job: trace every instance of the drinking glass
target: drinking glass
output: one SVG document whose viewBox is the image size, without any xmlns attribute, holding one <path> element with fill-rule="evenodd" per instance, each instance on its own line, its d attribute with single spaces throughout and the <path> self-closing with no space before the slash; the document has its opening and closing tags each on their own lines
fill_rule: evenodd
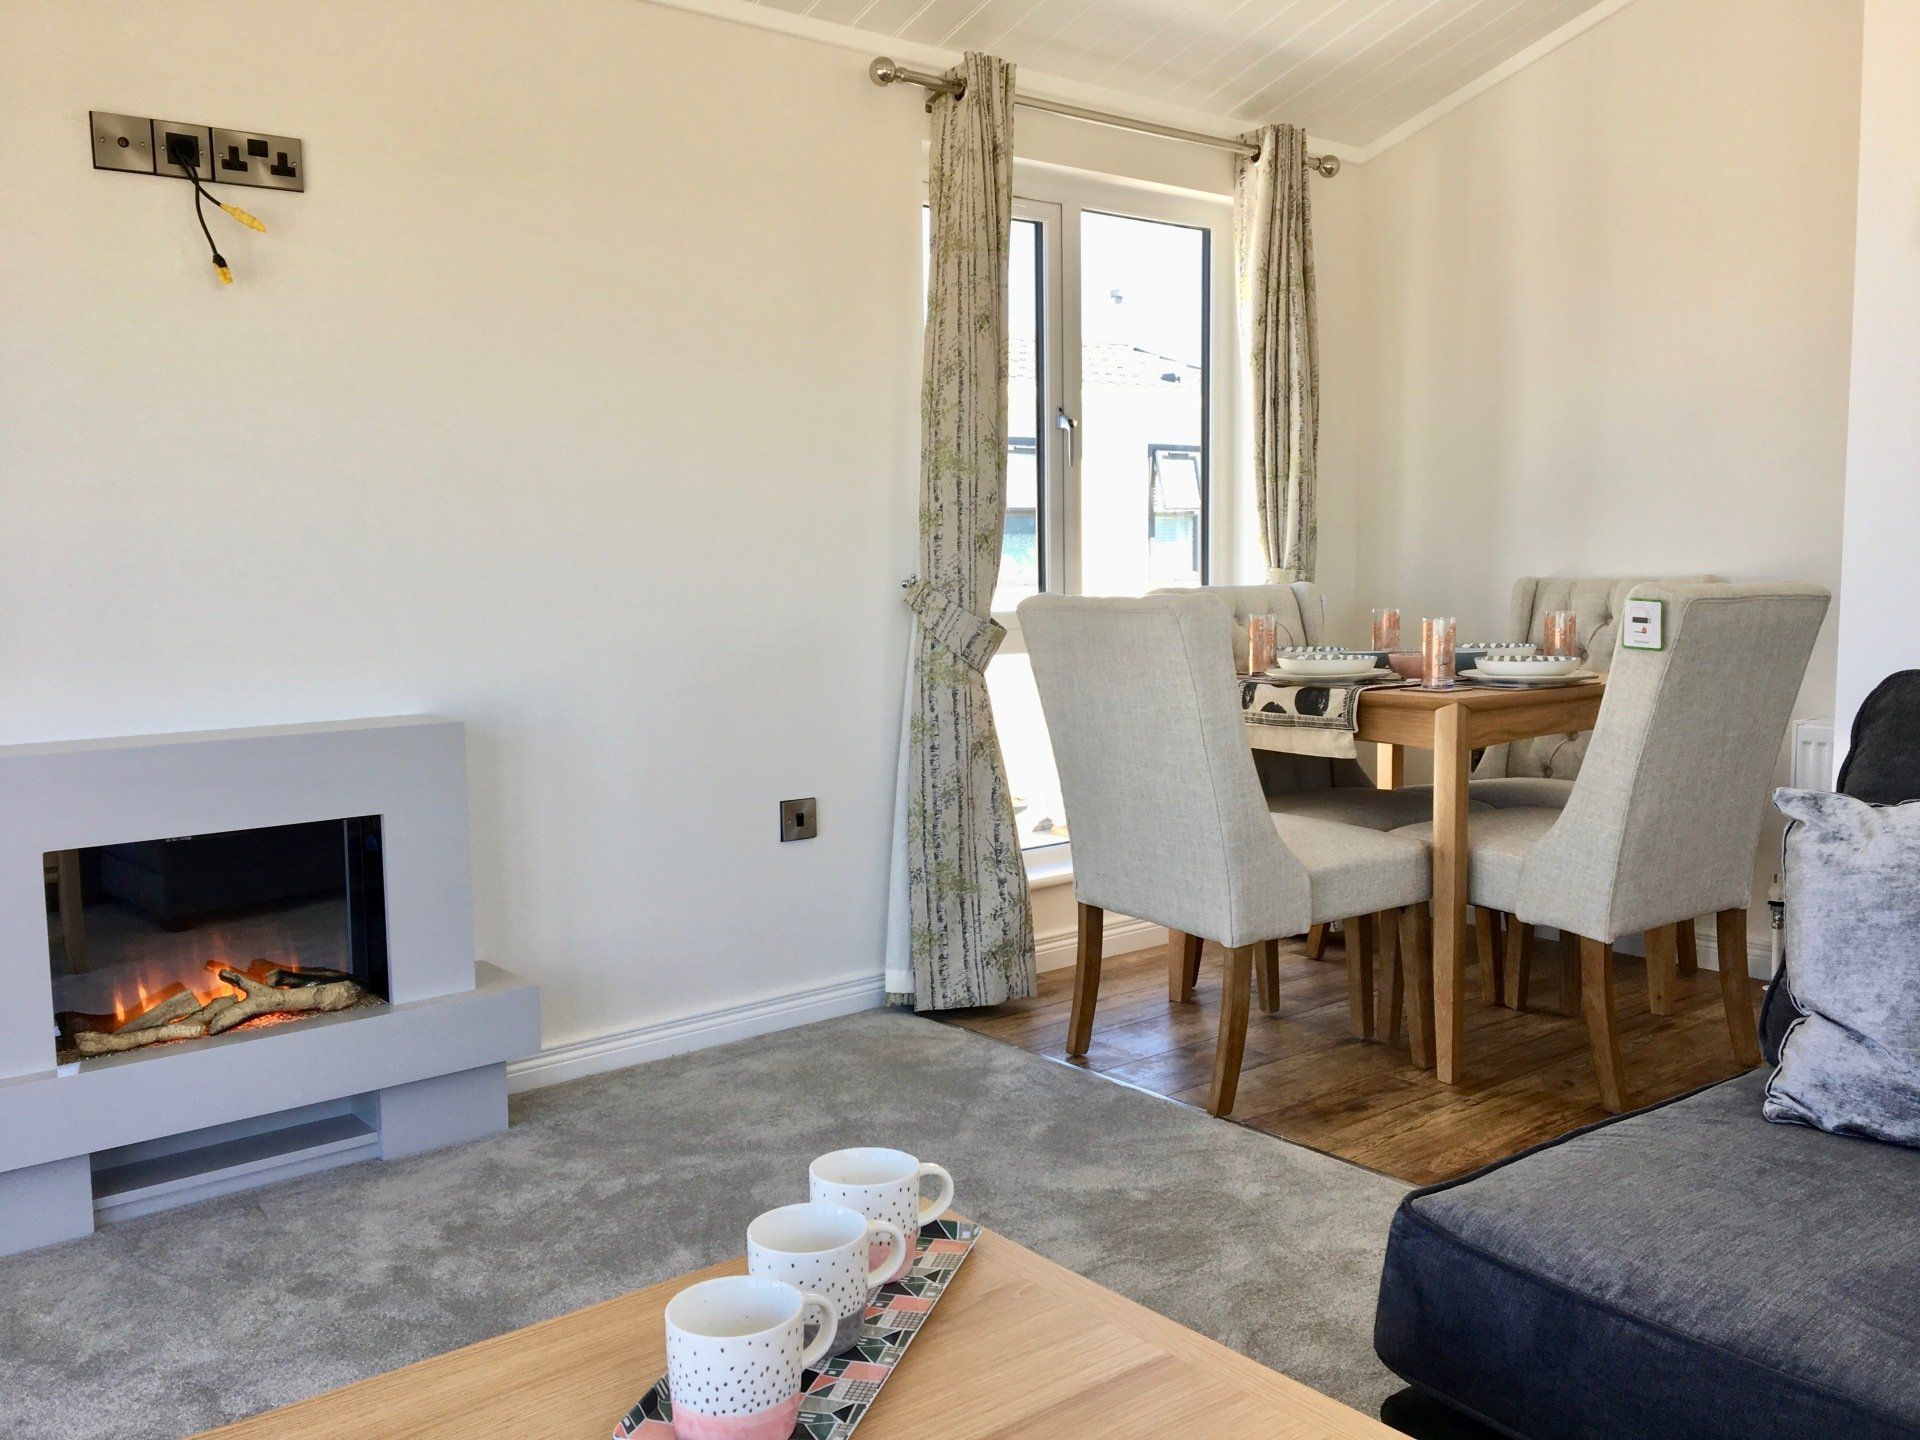
<svg viewBox="0 0 1920 1440">
<path fill-rule="evenodd" d="M 1374 650 L 1391 652 L 1399 649 L 1401 641 L 1401 611 L 1397 608 L 1374 608 L 1371 613 L 1371 643 Z"/>
<path fill-rule="evenodd" d="M 1278 629 L 1278 616 L 1271 614 L 1248 616 L 1249 664 L 1249 674 L 1259 676 L 1275 664 Z"/>
<path fill-rule="evenodd" d="M 1569 610 L 1554 610 L 1545 615 L 1542 653 L 1551 656 L 1576 656 L 1578 652 L 1576 612 Z"/>
<path fill-rule="evenodd" d="M 1447 688 L 1455 684 L 1456 620 L 1452 617 L 1429 617 L 1422 620 L 1423 681 L 1428 687 Z"/>
</svg>

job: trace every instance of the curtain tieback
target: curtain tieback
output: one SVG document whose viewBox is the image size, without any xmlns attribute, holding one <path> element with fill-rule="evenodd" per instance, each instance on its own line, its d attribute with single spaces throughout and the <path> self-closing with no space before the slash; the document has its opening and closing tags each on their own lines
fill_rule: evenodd
<svg viewBox="0 0 1920 1440">
<path fill-rule="evenodd" d="M 925 580 L 916 578 L 908 582 L 905 588 L 906 603 L 931 639 L 977 673 L 983 671 L 1006 637 L 1006 628 L 990 618 L 984 619 L 953 600 Z"/>
</svg>

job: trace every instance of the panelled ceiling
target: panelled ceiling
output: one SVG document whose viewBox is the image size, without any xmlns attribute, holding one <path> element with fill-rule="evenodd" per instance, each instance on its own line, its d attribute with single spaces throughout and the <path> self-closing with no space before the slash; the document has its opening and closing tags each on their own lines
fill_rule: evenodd
<svg viewBox="0 0 1920 1440">
<path fill-rule="evenodd" d="M 1604 0 L 755 0 L 772 8 L 950 50 L 985 50 L 1047 74 L 1248 121 L 1302 124 L 1315 138 L 1364 149 Z"/>
</svg>

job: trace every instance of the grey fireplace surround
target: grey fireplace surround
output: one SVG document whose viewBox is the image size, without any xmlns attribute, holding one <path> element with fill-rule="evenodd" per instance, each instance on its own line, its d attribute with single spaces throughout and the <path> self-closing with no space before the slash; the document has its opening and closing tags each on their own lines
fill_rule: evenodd
<svg viewBox="0 0 1920 1440">
<path fill-rule="evenodd" d="M 87 1234 L 101 1221 L 123 1218 L 351 1160 L 402 1157 L 499 1131 L 506 1127 L 506 1064 L 539 1048 L 536 987 L 474 956 L 464 727 L 431 715 L 402 717 L 0 747 L 0 1255 Z M 173 835 L 214 833 L 357 815 L 381 816 L 389 1004 L 69 1063 L 57 1064 L 43 854 Z"/>
</svg>

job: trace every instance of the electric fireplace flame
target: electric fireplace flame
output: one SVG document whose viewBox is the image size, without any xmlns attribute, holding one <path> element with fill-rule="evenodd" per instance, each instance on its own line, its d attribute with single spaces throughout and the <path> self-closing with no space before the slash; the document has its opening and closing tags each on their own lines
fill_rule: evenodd
<svg viewBox="0 0 1920 1440">
<path fill-rule="evenodd" d="M 379 816 L 365 816 L 49 852 L 42 858 L 47 894 L 49 964 L 60 1031 L 55 1053 L 61 1063 L 280 1025 L 385 1001 L 387 971 Z"/>
</svg>

